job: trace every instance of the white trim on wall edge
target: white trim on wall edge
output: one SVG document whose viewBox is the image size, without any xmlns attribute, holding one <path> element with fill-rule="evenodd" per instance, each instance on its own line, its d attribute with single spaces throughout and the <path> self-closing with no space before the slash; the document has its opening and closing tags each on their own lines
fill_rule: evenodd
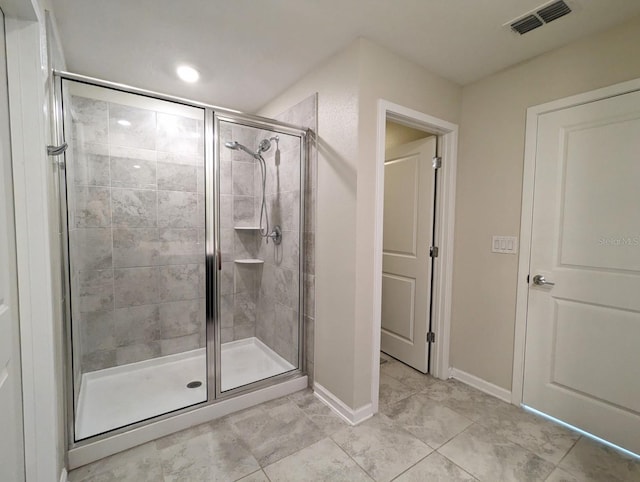
<svg viewBox="0 0 640 482">
<path fill-rule="evenodd" d="M 70 449 L 68 453 L 68 465 L 70 470 L 153 440 L 224 416 L 277 398 L 283 397 L 304 389 L 308 386 L 308 377 L 305 375 L 282 383 L 232 398 L 166 419 L 79 447 Z"/>
<path fill-rule="evenodd" d="M 450 368 L 450 376 L 455 379 L 470 386 L 504 401 L 510 404 L 512 395 L 510 391 L 469 373 L 455 368 Z"/>
<path fill-rule="evenodd" d="M 529 286 L 527 280 L 530 268 L 530 260 L 533 214 L 535 165 L 538 123 L 538 117 L 546 113 L 640 90 L 640 79 L 635 79 L 538 105 L 529 107 L 526 114 L 525 142 L 521 218 L 520 243 L 518 266 L 514 347 L 511 404 L 520 405 L 523 400 L 526 329 Z"/>
<path fill-rule="evenodd" d="M 60 478 L 60 482 L 68 482 L 68 474 L 66 468 L 63 468 L 61 472 Z"/>
<path fill-rule="evenodd" d="M 372 346 L 372 373 L 371 394 L 373 414 L 378 411 L 379 384 L 380 371 L 379 362 L 381 321 L 383 229 L 382 215 L 384 208 L 384 170 L 386 127 L 387 118 L 408 126 L 436 133 L 441 137 L 442 143 L 440 155 L 443 161 L 441 182 L 438 187 L 440 194 L 436 217 L 438 223 L 435 244 L 440 247 L 441 256 L 437 258 L 434 267 L 434 285 L 432 289 L 434 322 L 433 327 L 436 337 L 431 356 L 433 376 L 442 379 L 449 378 L 449 363 L 453 262 L 455 203 L 457 160 L 458 125 L 380 98 L 378 102 L 377 119 L 375 198 L 374 258 L 374 280 Z"/>
<path fill-rule="evenodd" d="M 349 407 L 341 400 L 328 390 L 318 383 L 314 383 L 314 393 L 317 398 L 330 408 L 338 415 L 348 423 L 353 426 L 358 424 L 372 417 L 374 413 L 372 403 L 367 404 L 359 408 L 354 410 Z"/>
</svg>

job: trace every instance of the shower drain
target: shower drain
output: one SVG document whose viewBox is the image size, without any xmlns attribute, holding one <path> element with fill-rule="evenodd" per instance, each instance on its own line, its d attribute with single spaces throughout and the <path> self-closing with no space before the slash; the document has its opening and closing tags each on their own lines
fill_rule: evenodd
<svg viewBox="0 0 640 482">
<path fill-rule="evenodd" d="M 202 382 L 200 381 L 190 381 L 186 386 L 186 387 L 191 389 L 200 387 L 202 384 Z"/>
</svg>

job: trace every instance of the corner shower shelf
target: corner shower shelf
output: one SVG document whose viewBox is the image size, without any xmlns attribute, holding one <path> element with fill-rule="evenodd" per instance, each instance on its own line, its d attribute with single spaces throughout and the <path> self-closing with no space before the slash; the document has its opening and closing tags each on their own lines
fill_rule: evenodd
<svg viewBox="0 0 640 482">
<path fill-rule="evenodd" d="M 233 261 L 238 264 L 263 264 L 264 262 L 264 260 L 258 259 L 237 259 Z"/>
<path fill-rule="evenodd" d="M 235 226 L 234 229 L 237 230 L 260 230 L 260 227 L 256 226 L 251 226 L 247 227 L 241 226 Z"/>
</svg>

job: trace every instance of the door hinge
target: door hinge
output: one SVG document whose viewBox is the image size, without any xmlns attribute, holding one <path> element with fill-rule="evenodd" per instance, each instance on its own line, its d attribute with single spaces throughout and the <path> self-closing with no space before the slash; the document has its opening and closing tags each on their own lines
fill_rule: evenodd
<svg viewBox="0 0 640 482">
<path fill-rule="evenodd" d="M 442 158 L 437 156 L 432 158 L 432 165 L 434 169 L 440 169 L 442 166 Z"/>
<path fill-rule="evenodd" d="M 435 333 L 433 332 L 428 332 L 426 336 L 426 341 L 429 343 L 434 343 L 435 341 Z"/>
<path fill-rule="evenodd" d="M 430 247 L 430 257 L 434 258 L 438 257 L 439 253 L 439 248 L 435 246 L 431 246 L 433 247 Z"/>
</svg>

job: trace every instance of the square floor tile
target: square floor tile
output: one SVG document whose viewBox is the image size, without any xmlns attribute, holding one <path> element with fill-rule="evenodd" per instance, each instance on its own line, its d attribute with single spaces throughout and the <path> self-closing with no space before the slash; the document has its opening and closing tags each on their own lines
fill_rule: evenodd
<svg viewBox="0 0 640 482">
<path fill-rule="evenodd" d="M 401 482 L 422 482 L 426 481 L 433 482 L 468 482 L 478 480 L 456 465 L 445 457 L 438 453 L 434 452 L 402 474 L 394 481 Z"/>
<path fill-rule="evenodd" d="M 344 451 L 330 439 L 326 438 L 283 459 L 263 469 L 271 481 L 295 482 L 303 480 L 324 481 L 338 481 L 351 482 L 372 480 Z"/>
<path fill-rule="evenodd" d="M 410 467 L 431 452 L 431 448 L 381 414 L 377 414 L 373 418 L 354 427 L 345 428 L 332 436 L 333 440 L 371 476 L 378 481 L 389 481 Z"/>
<path fill-rule="evenodd" d="M 554 469 L 554 465 L 510 441 L 493 433 L 480 425 L 475 424 L 443 446 L 438 451 L 459 466 L 480 480 L 495 481 L 514 481 L 519 482 L 544 480 Z"/>
<path fill-rule="evenodd" d="M 562 461 L 559 466 L 570 473 L 576 475 L 579 480 L 599 481 L 604 480 L 609 482 L 618 481 L 640 481 L 640 460 L 630 457 L 585 437 L 582 437 Z"/>
</svg>

